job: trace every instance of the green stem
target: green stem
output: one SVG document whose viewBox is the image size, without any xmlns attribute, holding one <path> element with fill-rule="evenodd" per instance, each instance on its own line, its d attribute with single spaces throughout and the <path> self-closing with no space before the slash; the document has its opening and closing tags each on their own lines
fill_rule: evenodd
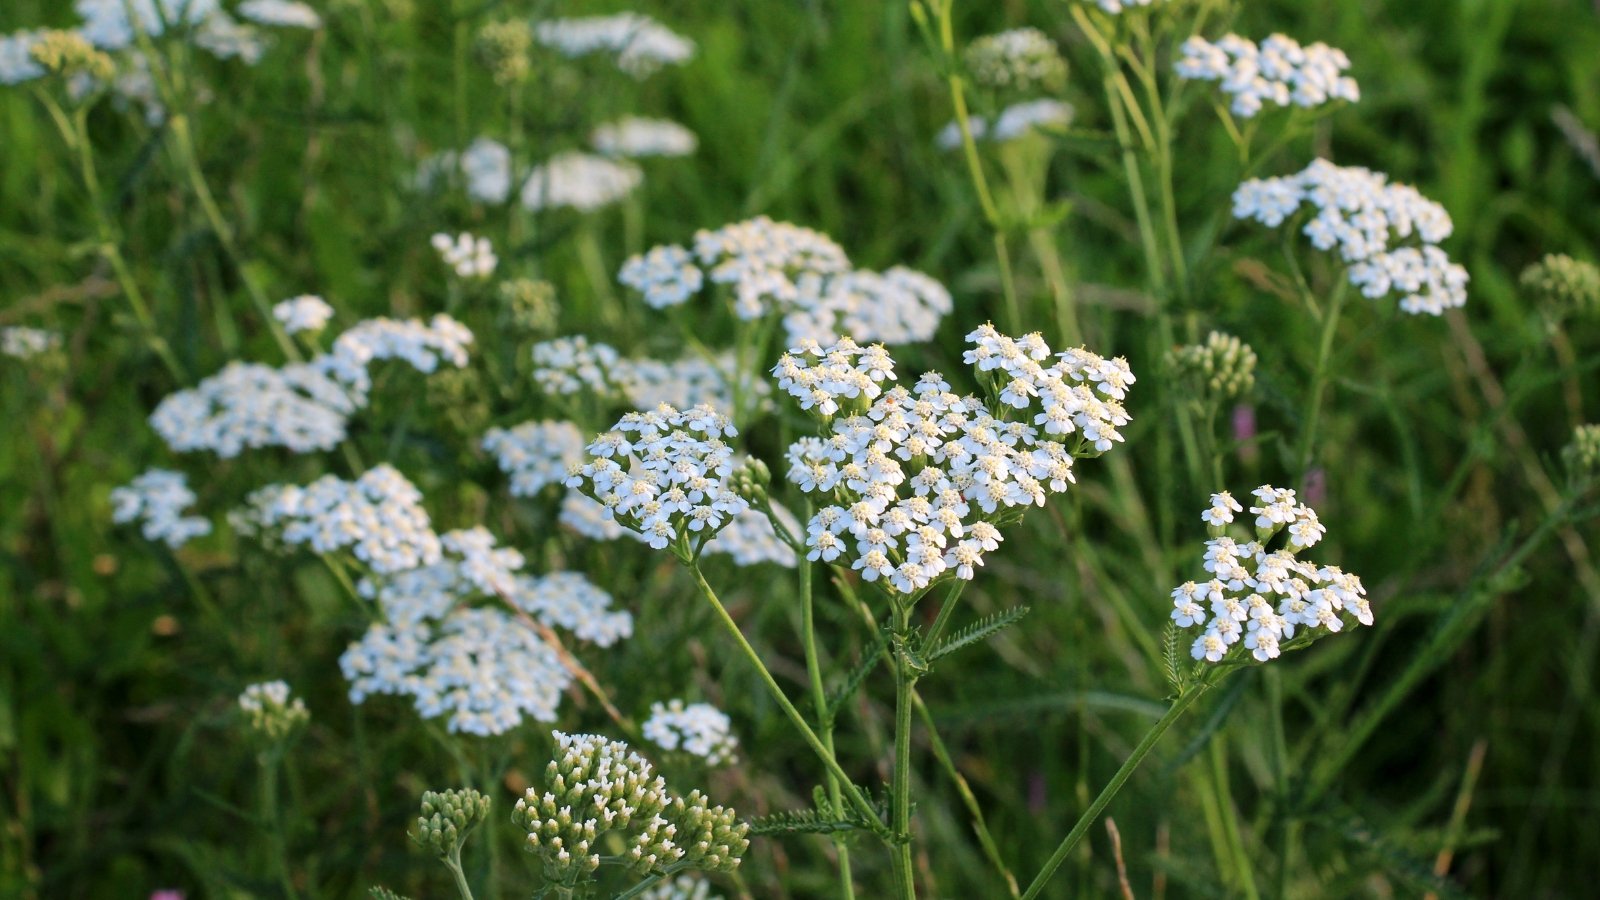
<svg viewBox="0 0 1600 900">
<path fill-rule="evenodd" d="M 460 858 L 460 845 L 458 844 L 451 848 L 449 855 L 445 862 L 447 868 L 451 871 L 457 891 L 462 900 L 473 900 L 473 895 L 463 869 Z"/>
<path fill-rule="evenodd" d="M 206 218 L 257 311 L 287 359 L 297 362 L 303 361 L 303 355 L 272 314 L 271 303 L 244 263 L 244 258 L 238 247 L 233 230 L 224 216 L 201 171 L 187 116 L 180 113 L 171 117 L 169 127 L 174 136 L 180 165 L 184 169 L 192 190 Z"/>
<path fill-rule="evenodd" d="M 820 738 L 825 750 L 832 756 L 835 751 L 833 736 L 834 724 L 827 712 L 828 706 L 816 642 L 812 565 L 804 557 L 804 547 L 796 547 L 803 620 L 803 638 L 805 657 L 813 703 L 821 731 Z M 848 846 L 842 833 L 834 836 L 833 841 L 838 859 L 841 895 L 848 900 L 854 900 L 854 890 Z M 842 817 L 841 793 L 838 779 L 830 772 L 827 776 L 826 786 L 831 807 Z"/>
<path fill-rule="evenodd" d="M 931 648 L 942 634 L 957 604 L 959 598 L 968 582 L 958 578 L 953 581 L 950 588 L 945 597 L 925 640 L 925 644 Z"/>
<path fill-rule="evenodd" d="M 893 858 L 895 877 L 900 896 L 906 900 L 916 900 L 915 878 L 912 863 L 912 844 L 910 820 L 910 787 L 912 698 L 917 676 L 910 663 L 906 643 L 911 637 L 911 603 L 894 597 L 894 610 L 896 647 L 894 672 L 896 685 L 894 746 L 895 752 L 892 794 L 892 827 L 896 844 Z"/>
<path fill-rule="evenodd" d="M 975 796 L 965 778 L 956 767 L 947 747 L 938 732 L 930 712 L 919 694 L 913 691 L 912 699 L 930 741 L 935 757 L 956 788 L 971 818 L 971 823 L 984 854 L 1007 885 L 1009 896 L 1016 898 L 1020 893 L 1015 877 L 1005 864 Z"/>
<path fill-rule="evenodd" d="M 1022 896 L 1022 900 L 1030 900 L 1038 896 L 1055 872 L 1085 835 L 1104 809 L 1116 795 L 1165 733 L 1205 691 L 1207 686 L 1196 685 L 1177 699 L 1161 719 L 1154 724 L 1056 849 Z"/>
<path fill-rule="evenodd" d="M 181 383 L 188 383 L 188 378 L 164 337 L 158 331 L 146 300 L 120 250 L 115 229 L 104 207 L 102 192 L 88 135 L 86 109 L 80 109 L 69 118 L 51 96 L 41 88 L 37 95 L 53 120 L 63 140 L 76 154 L 80 176 L 84 184 L 96 230 L 97 250 L 110 266 L 142 332 L 147 344 L 175 379 Z"/>
<path fill-rule="evenodd" d="M 887 827 L 875 810 L 845 773 L 835 757 L 827 748 L 787 697 L 707 581 L 697 564 L 690 562 L 688 566 L 702 594 L 713 608 L 719 620 L 734 638 L 742 653 L 755 668 L 769 692 L 828 771 L 839 780 L 842 791 L 851 804 L 876 831 L 883 834 Z"/>
<path fill-rule="evenodd" d="M 1306 420 L 1301 432 L 1295 458 L 1297 475 L 1303 480 L 1312 461 L 1322 405 L 1329 373 L 1329 365 L 1335 336 L 1346 291 L 1346 282 L 1341 280 L 1332 295 L 1328 309 L 1323 312 L 1323 326 L 1317 359 L 1308 395 Z"/>
<path fill-rule="evenodd" d="M 262 754 L 261 763 L 262 770 L 260 791 L 261 817 L 267 823 L 269 844 L 274 864 L 285 898 L 294 898 L 298 896 L 294 886 L 282 829 L 282 818 L 279 810 L 277 794 L 280 751 L 275 749 Z"/>
</svg>

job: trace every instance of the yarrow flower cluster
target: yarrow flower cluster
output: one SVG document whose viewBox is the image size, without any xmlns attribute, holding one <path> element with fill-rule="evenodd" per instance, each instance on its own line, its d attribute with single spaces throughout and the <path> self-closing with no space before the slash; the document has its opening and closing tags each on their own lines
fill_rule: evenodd
<svg viewBox="0 0 1600 900">
<path fill-rule="evenodd" d="M 985 36 L 972 41 L 965 53 L 966 65 L 976 83 L 987 88 L 1026 91 L 1060 84 L 1066 77 L 1067 65 L 1055 43 L 1037 28 L 1025 27 Z"/>
<path fill-rule="evenodd" d="M 597 127 L 591 134 L 590 143 L 596 151 L 608 157 L 636 158 L 643 157 L 681 157 L 693 154 L 699 144 L 694 132 L 680 124 L 667 120 L 630 116 Z"/>
<path fill-rule="evenodd" d="M 571 735 L 555 731 L 556 755 L 546 769 L 543 788 L 530 787 L 513 811 L 513 822 L 527 831 L 526 849 L 540 857 L 546 881 L 571 888 L 590 879 L 600 863 L 600 839 L 609 832 L 620 832 L 624 860 L 633 873 L 641 876 L 673 866 L 675 870 L 693 868 L 710 872 L 733 871 L 748 848 L 748 825 L 737 822 L 734 810 L 710 805 L 697 789 L 687 797 L 674 796 L 650 763 L 624 744 L 596 735 Z"/>
<path fill-rule="evenodd" d="M 619 282 L 639 292 L 648 306 L 658 309 L 684 304 L 708 282 L 729 287 L 735 314 L 745 321 L 780 315 L 790 340 L 830 341 L 844 333 L 863 339 L 905 344 L 929 339 L 954 305 L 947 289 L 931 277 L 901 266 L 882 273 L 853 268 L 843 249 L 822 232 L 761 217 L 696 233 L 692 251 L 676 245 L 659 246 L 626 261 L 619 273 Z"/>
<path fill-rule="evenodd" d="M 348 418 L 359 404 L 344 387 L 314 365 L 294 363 L 279 368 L 236 360 L 194 387 L 170 394 L 159 403 L 149 418 L 152 427 L 174 452 L 210 450 L 227 459 L 238 455 L 244 450 L 280 445 L 296 453 L 331 449 L 345 438 Z"/>
<path fill-rule="evenodd" d="M 432 246 L 438 251 L 446 266 L 452 269 L 458 277 L 465 279 L 483 279 L 492 275 L 498 264 L 498 259 L 488 238 L 475 236 L 463 231 L 453 239 L 446 233 L 435 233 L 431 239 Z"/>
<path fill-rule="evenodd" d="M 209 534 L 213 527 L 206 518 L 183 515 L 184 510 L 195 503 L 197 497 L 187 484 L 187 478 L 183 473 L 160 469 L 150 469 L 135 478 L 127 485 L 113 489 L 109 495 L 113 506 L 112 521 L 118 524 L 140 521 L 142 534 L 149 540 L 163 542 L 175 550 L 192 539 Z"/>
<path fill-rule="evenodd" d="M 1130 421 L 1120 402 L 1135 379 L 1123 360 L 1107 360 L 1080 348 L 1053 355 L 1038 333 L 1012 340 L 987 324 L 971 333 L 966 359 L 998 401 L 995 412 L 980 398 L 956 396 L 938 373 L 926 373 L 910 391 L 895 384 L 892 361 L 882 347 L 862 347 L 846 339 L 826 348 L 805 344 L 782 356 L 773 372 L 781 387 L 831 424 L 825 436 L 802 438 L 790 447 L 788 479 L 804 491 L 831 495 L 836 502 L 819 510 L 807 526 L 808 559 L 830 562 L 846 557 L 866 581 L 883 581 L 887 590 L 914 595 L 948 572 L 968 581 L 1002 540 L 998 525 L 1072 484 L 1074 458 L 1101 453 L 1122 440 L 1118 428 Z"/>
<path fill-rule="evenodd" d="M 288 485 L 270 485 L 254 492 L 249 500 L 255 526 L 281 533 L 282 540 L 293 547 L 303 545 L 319 555 L 347 549 L 375 574 L 391 574 L 438 562 L 443 548 L 421 503 L 422 493 L 393 467 L 382 463 L 350 482 L 328 474 L 303 487 Z"/>
<path fill-rule="evenodd" d="M 1038 99 L 1014 104 L 1004 109 L 994 120 L 992 128 L 988 119 L 982 116 L 971 116 L 968 121 L 970 131 L 975 141 L 988 141 L 998 143 L 1012 141 L 1044 128 L 1063 128 L 1071 123 L 1075 110 L 1071 104 L 1053 99 Z M 943 150 L 955 150 L 963 144 L 958 122 L 951 122 L 944 127 L 936 138 L 936 144 Z"/>
<path fill-rule="evenodd" d="M 606 16 L 549 19 L 534 23 L 534 36 L 541 44 L 569 57 L 578 57 L 597 52 L 612 54 L 619 69 L 636 78 L 646 77 L 666 65 L 682 64 L 693 56 L 695 44 L 648 16 L 630 12 Z"/>
<path fill-rule="evenodd" d="M 58 349 L 61 345 L 61 337 L 56 333 L 40 329 L 23 326 L 13 326 L 0 329 L 0 354 L 21 360 L 27 360 Z"/>
<path fill-rule="evenodd" d="M 257 736 L 271 743 L 280 742 L 309 722 L 309 712 L 301 698 L 291 698 L 290 687 L 282 680 L 248 685 L 238 698 L 238 706 L 246 718 L 248 728 Z"/>
<path fill-rule="evenodd" d="M 1465 305 L 1468 274 L 1437 245 L 1452 234 L 1453 222 L 1442 206 L 1422 196 L 1414 187 L 1389 182 L 1387 176 L 1361 167 L 1341 167 L 1320 158 L 1296 175 L 1246 181 L 1233 194 L 1233 215 L 1276 228 L 1307 204 L 1317 209 L 1302 231 L 1319 251 L 1337 248 L 1348 267 L 1348 280 L 1372 300 L 1392 293 L 1401 293 L 1400 308 L 1407 313 L 1441 315 L 1444 310 Z M 1415 237 L 1422 246 L 1400 245 L 1401 241 Z"/>
<path fill-rule="evenodd" d="M 602 342 L 590 342 L 584 335 L 572 335 L 536 343 L 531 349 L 533 365 L 532 379 L 545 394 L 571 395 L 587 391 L 603 396 L 621 395 L 628 379 L 621 354 L 613 347 Z"/>
<path fill-rule="evenodd" d="M 1223 533 L 1243 509 L 1227 492 L 1216 494 L 1202 517 L 1215 537 L 1207 541 L 1204 567 L 1210 578 L 1202 582 L 1188 581 L 1174 590 L 1172 620 L 1181 628 L 1206 626 L 1191 648 L 1193 658 L 1213 663 L 1247 654 L 1262 662 L 1278 657 L 1291 639 L 1301 646 L 1324 634 L 1337 633 L 1345 627 L 1346 616 L 1363 625 L 1372 625 L 1373 615 L 1360 579 L 1333 566 L 1323 566 L 1296 558 L 1298 552 L 1318 544 L 1325 531 L 1313 510 L 1298 501 L 1294 491 L 1265 485 L 1252 492 L 1259 504 L 1248 509 L 1255 518 L 1255 539 L 1242 544 Z M 1288 532 L 1284 549 L 1268 552 L 1265 548 L 1282 531 Z"/>
<path fill-rule="evenodd" d="M 296 0 L 245 0 L 238 8 L 239 16 L 258 24 L 277 27 L 289 27 L 313 30 L 321 28 L 322 21 L 319 15 L 307 4 Z"/>
<path fill-rule="evenodd" d="M 363 579 L 357 590 L 376 602 L 384 617 L 339 658 L 352 702 L 363 703 L 368 696 L 386 694 L 410 697 L 418 713 L 426 718 L 446 716 L 448 730 L 479 735 L 501 734 L 516 727 L 527 717 L 546 722 L 555 720 L 562 693 L 573 680 L 556 647 L 551 646 L 532 623 L 566 630 L 578 638 L 605 647 L 632 635 L 632 615 L 611 609 L 612 598 L 579 574 L 562 572 L 540 577 L 520 573 L 526 559 L 515 549 L 497 547 L 493 535 L 481 527 L 447 532 L 437 538 L 440 551 L 432 562 Z M 473 605 L 479 599 L 493 601 L 486 605 Z"/>
<path fill-rule="evenodd" d="M 726 714 L 707 703 L 686 704 L 679 698 L 666 703 L 656 702 L 651 705 L 651 714 L 642 727 L 643 736 L 665 751 L 686 753 L 699 758 L 713 766 L 725 765 L 736 761 L 738 739 L 731 734 L 731 721 Z"/>
<path fill-rule="evenodd" d="M 334 313 L 333 308 L 320 297 L 313 295 L 302 295 L 277 303 L 272 310 L 273 315 L 289 335 L 304 332 L 319 332 L 324 328 Z"/>
<path fill-rule="evenodd" d="M 1232 98 L 1232 114 L 1245 118 L 1253 117 L 1266 106 L 1312 108 L 1335 101 L 1357 102 L 1361 97 L 1356 79 L 1342 74 L 1350 68 L 1350 61 L 1344 52 L 1320 42 L 1305 46 L 1282 34 L 1274 34 L 1259 44 L 1231 33 L 1213 43 L 1195 34 L 1182 45 L 1182 56 L 1176 64 L 1176 72 L 1182 78 L 1219 83 L 1221 90 Z"/>
<path fill-rule="evenodd" d="M 564 421 L 528 421 L 510 428 L 494 428 L 485 434 L 482 444 L 483 448 L 496 456 L 499 469 L 511 476 L 510 493 L 514 496 L 534 496 L 550 485 L 564 483 L 571 466 L 582 462 L 586 440 L 575 424 Z"/>
<path fill-rule="evenodd" d="M 581 212 L 590 212 L 616 202 L 634 191 L 644 179 L 639 167 L 628 162 L 580 152 L 565 152 L 552 157 L 531 172 L 521 191 L 520 198 L 524 207 L 533 211 L 569 207 Z"/>
<path fill-rule="evenodd" d="M 1578 260 L 1563 254 L 1550 254 L 1523 270 L 1518 281 L 1552 321 L 1558 322 L 1571 315 L 1600 316 L 1600 268 L 1592 263 Z"/>
<path fill-rule="evenodd" d="M 426 374 L 434 371 L 442 360 L 458 367 L 467 363 L 467 348 L 473 341 L 470 331 L 449 316 L 437 315 L 427 325 L 418 320 L 371 319 L 359 323 L 340 335 L 330 351 L 306 363 L 292 363 L 279 368 L 236 360 L 195 387 L 170 394 L 159 403 L 148 421 L 173 451 L 210 450 L 225 458 L 236 456 L 245 449 L 281 446 L 297 453 L 331 449 L 345 439 L 349 416 L 365 405 L 371 384 L 368 367 L 373 361 L 399 358 Z"/>
<path fill-rule="evenodd" d="M 438 179 L 450 173 L 459 173 L 470 198 L 484 203 L 497 204 L 505 202 L 511 193 L 512 179 L 510 150 L 503 143 L 481 136 L 461 152 L 447 151 L 435 155 L 424 161 L 418 175 L 418 185 L 423 189 L 430 189 Z"/>
<path fill-rule="evenodd" d="M 442 859 L 457 855 L 469 834 L 478 824 L 487 819 L 491 808 L 490 798 L 473 789 L 452 789 L 441 792 L 426 791 L 421 798 L 420 814 L 411 831 L 412 840 L 419 846 Z"/>
<path fill-rule="evenodd" d="M 566 484 L 599 501 L 611 518 L 643 536 L 652 549 L 663 549 L 671 545 L 691 554 L 718 533 L 734 517 L 749 509 L 749 501 L 731 489 L 729 478 L 733 470 L 733 449 L 724 441 L 738 433 L 728 420 L 708 405 L 682 410 L 663 404 L 652 411 L 625 414 L 612 431 L 602 434 L 586 448 L 591 460 L 573 470 Z"/>
</svg>

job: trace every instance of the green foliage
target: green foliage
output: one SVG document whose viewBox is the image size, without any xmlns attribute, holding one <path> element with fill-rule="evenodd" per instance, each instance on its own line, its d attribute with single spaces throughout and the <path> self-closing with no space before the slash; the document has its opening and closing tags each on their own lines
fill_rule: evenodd
<svg viewBox="0 0 1600 900">
<path fill-rule="evenodd" d="M 990 615 L 959 630 L 948 637 L 941 640 L 931 649 L 926 652 L 926 660 L 929 665 L 961 649 L 981 642 L 1022 620 L 1030 611 L 1029 607 L 1018 606 Z"/>
</svg>

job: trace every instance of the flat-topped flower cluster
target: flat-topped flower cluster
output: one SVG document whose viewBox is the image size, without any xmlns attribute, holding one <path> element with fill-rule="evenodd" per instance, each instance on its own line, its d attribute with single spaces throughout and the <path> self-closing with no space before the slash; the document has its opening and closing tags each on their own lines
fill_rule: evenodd
<svg viewBox="0 0 1600 900">
<path fill-rule="evenodd" d="M 640 292 L 647 306 L 659 309 L 685 304 L 709 282 L 729 289 L 735 314 L 745 321 L 779 316 L 791 342 L 806 339 L 829 341 L 844 333 L 863 340 L 903 343 L 928 340 L 953 305 L 948 289 L 927 275 L 899 266 L 880 272 L 854 268 L 842 247 L 821 232 L 761 217 L 695 233 L 693 251 L 677 245 L 662 245 L 627 260 L 619 272 L 619 282 Z"/>
<path fill-rule="evenodd" d="M 600 436 L 587 447 L 590 460 L 574 468 L 566 483 L 599 502 L 608 516 L 643 536 L 651 548 L 662 549 L 678 543 L 698 550 L 733 518 L 749 509 L 748 500 L 732 490 L 733 450 L 726 440 L 738 434 L 730 421 L 706 404 L 683 410 L 664 404 L 651 411 L 625 414 L 612 430 Z"/>
<path fill-rule="evenodd" d="M 1326 532 L 1312 509 L 1298 501 L 1295 491 L 1264 485 L 1252 492 L 1259 504 L 1248 509 L 1255 518 L 1255 540 L 1241 543 L 1223 533 L 1243 507 L 1227 492 L 1215 494 L 1202 517 L 1215 536 L 1206 542 L 1204 568 L 1210 577 L 1202 581 L 1189 581 L 1174 589 L 1172 619 L 1180 628 L 1205 627 L 1190 649 L 1194 659 L 1215 663 L 1247 654 L 1262 662 L 1279 657 L 1285 643 L 1300 634 L 1305 642 L 1343 629 L 1347 617 L 1361 624 L 1372 625 L 1373 615 L 1360 579 L 1334 566 L 1324 566 L 1297 558 L 1298 553 L 1317 544 Z M 1266 550 L 1280 532 L 1286 537 L 1280 550 Z"/>
<path fill-rule="evenodd" d="M 163 542 L 175 549 L 184 545 L 191 539 L 209 534 L 213 528 L 210 521 L 202 517 L 184 515 L 183 511 L 195 503 L 196 495 L 188 486 L 186 476 L 181 472 L 159 469 L 149 469 L 124 486 L 113 489 L 109 496 L 113 505 L 112 522 L 121 524 L 139 521 L 143 535 L 150 540 Z"/>
<path fill-rule="evenodd" d="M 223 457 L 234 457 L 246 449 L 284 447 L 297 453 L 332 449 L 345 439 L 349 416 L 366 405 L 371 385 L 369 366 L 377 360 L 401 359 L 425 374 L 435 371 L 441 363 L 465 367 L 473 335 L 464 325 L 442 313 L 428 321 L 378 318 L 361 321 L 338 336 L 330 350 L 307 362 L 274 367 L 258 363 L 234 361 L 193 388 L 181 390 L 163 398 L 149 418 L 150 423 L 171 449 L 181 452 L 209 450 Z M 285 308 L 284 316 L 299 315 Z"/>
<path fill-rule="evenodd" d="M 846 338 L 826 348 L 804 343 L 782 357 L 773 372 L 780 386 L 827 423 L 823 436 L 802 438 L 790 447 L 788 479 L 802 490 L 833 499 L 813 516 L 805 531 L 809 559 L 833 562 L 845 557 L 866 581 L 882 581 L 887 589 L 904 594 L 917 594 L 946 573 L 968 580 L 1002 539 L 998 525 L 1074 483 L 1074 458 L 1097 455 L 1122 440 L 1119 428 L 1130 420 L 1121 403 L 1134 379 L 1124 360 L 1108 360 L 1081 348 L 1054 354 L 1038 333 L 1013 340 L 987 324 L 971 333 L 966 357 L 995 401 L 957 395 L 939 373 L 925 373 L 911 390 L 894 384 L 893 361 L 881 346 L 863 347 Z"/>
<path fill-rule="evenodd" d="M 1390 182 L 1387 176 L 1362 167 L 1343 167 L 1320 158 L 1295 175 L 1245 181 L 1233 194 L 1233 216 L 1276 228 L 1308 205 L 1316 210 L 1302 230 L 1319 251 L 1337 249 L 1346 265 L 1349 282 L 1372 300 L 1394 293 L 1401 295 L 1400 308 L 1407 313 L 1436 315 L 1465 304 L 1468 274 L 1437 245 L 1451 235 L 1454 226 L 1447 210 L 1410 186 Z M 1403 244 L 1413 237 L 1419 245 Z"/>
<path fill-rule="evenodd" d="M 1198 35 L 1190 37 L 1182 46 L 1182 55 L 1175 68 L 1181 78 L 1219 83 L 1221 90 L 1232 98 L 1231 109 L 1234 115 L 1251 119 L 1267 106 L 1312 108 L 1336 101 L 1358 102 L 1361 94 L 1356 79 L 1344 74 L 1351 66 L 1347 54 L 1320 41 L 1304 47 L 1287 35 L 1274 34 L 1259 44 L 1235 34 L 1228 34 L 1214 43 Z"/>
</svg>

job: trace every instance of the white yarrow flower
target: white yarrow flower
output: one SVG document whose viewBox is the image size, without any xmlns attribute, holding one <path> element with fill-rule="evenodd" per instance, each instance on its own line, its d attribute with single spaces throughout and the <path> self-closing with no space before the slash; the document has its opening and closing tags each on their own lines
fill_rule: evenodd
<svg viewBox="0 0 1600 900">
<path fill-rule="evenodd" d="M 320 297 L 313 295 L 302 295 L 277 303 L 272 310 L 274 318 L 281 323 L 285 331 L 290 335 L 305 332 L 319 332 L 324 328 L 334 313 L 333 308 Z"/>
</svg>

